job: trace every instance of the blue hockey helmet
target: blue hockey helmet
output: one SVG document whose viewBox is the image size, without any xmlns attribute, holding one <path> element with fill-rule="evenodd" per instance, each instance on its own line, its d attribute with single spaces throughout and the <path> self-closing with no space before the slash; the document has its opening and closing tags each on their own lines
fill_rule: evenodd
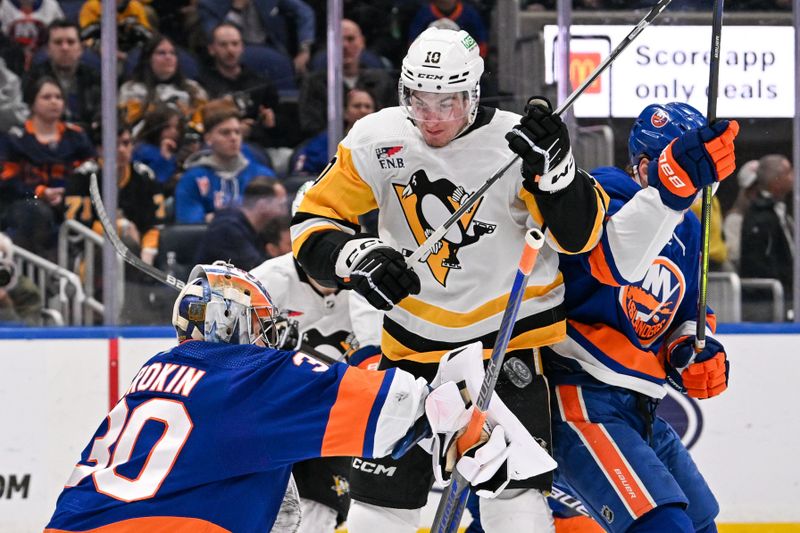
<svg viewBox="0 0 800 533">
<path fill-rule="evenodd" d="M 692 129 L 705 126 L 707 122 L 702 113 L 690 105 L 679 102 L 672 102 L 665 104 L 651 104 L 644 109 L 636 120 L 631 130 L 628 143 L 630 163 L 635 167 L 644 156 L 651 160 L 656 159 L 665 147 L 673 140 L 685 132 Z"/>
<path fill-rule="evenodd" d="M 265 345 L 272 347 L 276 345 L 276 312 L 269 294 L 262 284 L 249 273 L 222 261 L 218 261 L 210 265 L 198 265 L 194 267 L 187 283 L 174 304 L 172 320 L 180 341 L 195 340 L 232 344 L 251 344 L 262 338 Z"/>
</svg>

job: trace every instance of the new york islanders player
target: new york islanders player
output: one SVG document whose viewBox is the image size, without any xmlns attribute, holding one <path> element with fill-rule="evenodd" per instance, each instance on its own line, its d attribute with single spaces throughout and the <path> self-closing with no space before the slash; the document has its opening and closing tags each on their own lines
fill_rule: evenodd
<svg viewBox="0 0 800 533">
<path fill-rule="evenodd" d="M 558 468 L 555 481 L 580 499 L 604 529 L 614 532 L 714 532 L 718 504 L 676 432 L 654 412 L 667 383 L 693 398 L 718 396 L 727 387 L 728 363 L 724 348 L 714 337 L 707 337 L 705 349 L 695 354 L 694 346 L 697 311 L 700 224 L 688 209 L 700 189 L 726 178 L 735 169 L 733 141 L 739 131 L 737 122 L 722 120 L 710 126 L 696 109 L 679 102 L 645 107 L 630 132 L 629 149 L 633 177 L 616 168 L 601 168 L 592 172 L 611 200 L 601 243 L 588 254 L 561 256 L 560 267 L 566 281 L 567 339 L 542 350 L 545 372 L 553 388 L 553 438 Z M 710 308 L 707 319 L 712 334 L 716 322 Z"/>
<path fill-rule="evenodd" d="M 467 32 L 431 28 L 422 33 L 409 49 L 402 64 L 399 88 L 400 106 L 383 109 L 358 121 L 339 145 L 337 153 L 305 197 L 292 223 L 294 256 L 310 276 L 327 286 L 353 289 L 386 314 L 383 324 L 381 368 L 401 367 L 419 376 L 432 377 L 442 353 L 464 342 L 480 341 L 488 358 L 516 272 L 516 260 L 527 229 L 546 225 L 549 245 L 541 251 L 519 311 L 507 354 L 524 376 L 515 383 L 502 374 L 496 390 L 547 448 L 550 441 L 547 391 L 534 356 L 534 348 L 561 340 L 565 333 L 562 278 L 558 270 L 558 250 L 576 254 L 592 247 L 600 237 L 606 197 L 586 173 L 576 170 L 566 127 L 542 98 L 531 103 L 525 116 L 479 106 L 479 81 L 484 68 L 477 44 Z M 415 531 L 432 482 L 428 460 L 421 451 L 408 453 L 401 461 L 380 460 L 381 469 L 362 469 L 355 460 L 350 482 L 352 503 L 347 526 L 354 533 Z M 548 531 L 553 525 L 542 491 L 550 488 L 550 473 L 514 486 L 481 510 L 487 532 Z M 410 270 L 403 260 L 493 174 L 500 163 L 513 155 L 508 146 L 523 157 L 522 173 L 509 172 Z M 378 238 L 360 232 L 358 216 L 378 207 Z"/>
<path fill-rule="evenodd" d="M 150 359 L 138 373 L 124 395 L 97 430 L 68 479 L 46 532 L 79 531 L 270 532 L 287 488 L 292 462 L 320 456 L 357 455 L 376 457 L 389 453 L 412 428 L 429 423 L 435 443 L 446 450 L 472 415 L 462 394 L 476 397 L 483 372 L 479 345 L 466 346 L 449 354 L 431 385 L 401 370 L 369 371 L 338 363 L 329 368 L 301 352 L 280 351 L 267 347 L 275 342 L 274 308 L 264 287 L 247 273 L 219 261 L 213 265 L 197 265 L 176 301 L 172 318 L 181 344 Z M 528 468 L 528 456 L 536 451 L 536 445 L 500 400 L 493 402 L 495 426 L 486 442 L 460 458 L 457 466 L 477 484 L 503 482 Z"/>
<path fill-rule="evenodd" d="M 307 275 L 297 263 L 293 255 L 289 253 L 266 261 L 252 270 L 251 274 L 268 287 L 274 304 L 283 314 L 296 322 L 301 343 L 336 360 L 346 360 L 349 364 L 366 368 L 376 363 L 380 353 L 380 332 L 383 313 L 371 306 L 356 292 L 322 286 Z M 337 516 L 342 519 L 347 516 L 350 503 L 349 488 L 350 459 L 343 457 L 328 457 L 308 460 L 295 464 L 292 470 L 299 493 L 303 519 L 299 533 L 332 533 L 337 526 Z M 293 215 L 306 191 L 314 183 L 310 181 L 299 188 L 292 206 Z"/>
</svg>

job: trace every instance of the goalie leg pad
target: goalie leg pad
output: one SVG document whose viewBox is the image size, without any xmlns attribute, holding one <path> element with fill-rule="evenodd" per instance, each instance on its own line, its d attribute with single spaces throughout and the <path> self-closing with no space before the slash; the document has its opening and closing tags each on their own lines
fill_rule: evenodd
<svg viewBox="0 0 800 533">
<path fill-rule="evenodd" d="M 381 507 L 358 501 L 354 501 L 347 519 L 347 528 L 350 533 L 416 533 L 419 525 L 421 509 L 401 509 Z"/>
<path fill-rule="evenodd" d="M 301 497 L 300 501 L 302 510 L 300 527 L 296 533 L 309 533 L 330 532 L 335 530 L 337 523 L 337 512 L 332 508 L 312 500 L 309 500 Z"/>
<path fill-rule="evenodd" d="M 480 498 L 480 514 L 482 526 L 487 533 L 554 533 L 555 529 L 552 514 L 545 497 L 541 492 L 531 489 L 504 490 L 497 498 L 491 499 Z"/>
</svg>

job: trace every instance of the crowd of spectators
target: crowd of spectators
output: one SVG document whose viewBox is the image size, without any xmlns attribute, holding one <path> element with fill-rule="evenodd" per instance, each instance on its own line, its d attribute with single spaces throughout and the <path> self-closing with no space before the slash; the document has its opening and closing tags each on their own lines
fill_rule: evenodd
<svg viewBox="0 0 800 533">
<path fill-rule="evenodd" d="M 219 254 L 235 258 L 230 243 L 248 239 L 244 262 L 285 252 L 288 243 L 286 199 L 301 182 L 319 173 L 328 162 L 325 0 L 117 0 L 119 129 L 117 150 L 120 234 L 151 265 L 159 253 L 159 230 L 170 224 L 208 224 L 200 260 Z M 100 0 L 0 0 L 0 228 L 18 245 L 54 261 L 59 224 L 74 219 L 100 232 L 88 194 L 89 176 L 101 170 Z M 408 44 L 429 25 L 467 30 L 478 41 L 482 56 L 489 56 L 489 31 L 495 0 L 345 0 L 342 25 L 343 113 L 345 134 L 357 119 L 397 102 L 397 68 Z M 788 237 L 791 226 L 782 202 L 786 192 L 775 160 L 766 159 L 742 169 L 740 198 L 725 216 L 725 233 L 719 232 L 712 257 L 716 266 L 776 277 L 790 287 L 791 271 L 756 272 L 744 242 L 755 234 Z M 725 9 L 777 10 L 792 7 L 787 0 L 730 0 Z M 632 9 L 648 5 L 618 0 L 574 0 L 575 9 Z M 556 0 L 522 0 L 521 10 L 555 9 Z M 793 252 L 790 238 L 783 246 L 768 248 L 784 262 Z M 497 94 L 490 77 L 480 83 L 485 104 Z M 704 2 L 674 0 L 679 9 L 704 9 Z M 714 211 L 722 228 L 722 212 Z"/>
</svg>

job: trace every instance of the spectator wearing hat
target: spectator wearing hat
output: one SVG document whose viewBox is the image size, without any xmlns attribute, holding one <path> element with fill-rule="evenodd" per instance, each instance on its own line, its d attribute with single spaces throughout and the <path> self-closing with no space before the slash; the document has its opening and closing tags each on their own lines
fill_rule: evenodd
<svg viewBox="0 0 800 533">
<path fill-rule="evenodd" d="M 0 232 L 0 324 L 12 325 L 42 326 L 42 301 L 40 292 L 32 280 L 18 271 L 14 262 L 13 241 L 6 235 Z"/>
<path fill-rule="evenodd" d="M 758 189 L 756 185 L 758 168 L 759 164 L 758 160 L 751 160 L 742 165 L 737 175 L 739 190 L 737 197 L 733 205 L 724 218 L 723 231 L 728 252 L 728 258 L 737 270 L 740 264 L 741 248 L 741 234 L 743 218 L 749 207 L 758 194 Z"/>
</svg>

